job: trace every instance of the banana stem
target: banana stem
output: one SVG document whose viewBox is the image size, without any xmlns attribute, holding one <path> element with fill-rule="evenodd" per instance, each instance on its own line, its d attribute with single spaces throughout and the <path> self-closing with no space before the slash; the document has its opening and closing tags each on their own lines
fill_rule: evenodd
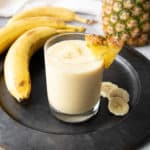
<svg viewBox="0 0 150 150">
<path fill-rule="evenodd" d="M 75 16 L 74 20 L 82 23 L 89 24 L 93 24 L 97 22 L 96 20 L 92 20 L 82 17 L 78 15 L 75 15 Z"/>
<path fill-rule="evenodd" d="M 71 29 L 77 32 L 84 32 L 86 29 L 83 27 L 72 25 L 67 24 L 65 28 L 67 29 Z"/>
<path fill-rule="evenodd" d="M 57 29 L 57 33 L 61 33 L 70 32 L 76 32 L 76 30 L 74 29 Z"/>
</svg>

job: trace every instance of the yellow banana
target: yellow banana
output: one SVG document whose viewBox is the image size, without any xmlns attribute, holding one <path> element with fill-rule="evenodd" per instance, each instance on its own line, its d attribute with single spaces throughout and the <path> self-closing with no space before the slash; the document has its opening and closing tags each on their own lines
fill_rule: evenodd
<svg viewBox="0 0 150 150">
<path fill-rule="evenodd" d="M 29 17 L 42 16 L 49 16 L 53 17 L 66 21 L 76 21 L 84 23 L 89 23 L 87 24 L 94 23 L 94 21 L 81 17 L 71 10 L 66 8 L 58 7 L 54 7 L 46 6 L 44 7 L 39 7 L 33 8 L 29 10 L 24 11 L 16 15 L 10 19 L 9 23 L 15 20 L 17 20 Z"/>
<path fill-rule="evenodd" d="M 26 32 L 16 40 L 12 46 L 10 48 L 5 58 L 4 65 L 4 76 L 6 84 L 8 90 L 11 94 L 14 97 L 20 102 L 25 99 L 27 99 L 30 95 L 31 89 L 31 85 L 29 69 L 29 62 L 31 57 L 39 48 L 43 46 L 44 42 L 51 36 L 57 33 L 64 32 L 68 32 L 68 30 L 57 30 L 53 28 L 45 27 L 37 27 Z"/>
<path fill-rule="evenodd" d="M 69 29 L 73 31 L 82 32 L 85 30 L 83 27 L 75 26 L 67 24 L 63 21 L 59 20 L 49 17 L 30 17 L 32 18 L 28 18 L 21 20 L 16 21 L 9 24 L 2 28 L 1 27 L 0 34 L 0 54 L 2 53 L 9 48 L 10 45 L 23 33 L 28 30 L 36 27 L 43 26 L 51 27 L 59 29 Z"/>
</svg>

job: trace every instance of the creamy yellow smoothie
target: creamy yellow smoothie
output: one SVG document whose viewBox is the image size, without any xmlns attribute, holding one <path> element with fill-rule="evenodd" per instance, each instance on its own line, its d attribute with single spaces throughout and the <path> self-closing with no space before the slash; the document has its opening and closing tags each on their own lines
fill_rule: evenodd
<svg viewBox="0 0 150 150">
<path fill-rule="evenodd" d="M 103 70 L 103 60 L 96 60 L 91 51 L 86 45 L 85 40 L 67 40 L 61 41 L 56 43 L 48 48 L 45 53 L 46 78 L 47 84 L 47 93 L 49 102 L 51 107 L 52 107 L 59 112 L 66 114 L 81 114 L 87 112 L 93 108 L 97 104 L 99 100 L 100 82 L 102 80 Z"/>
</svg>

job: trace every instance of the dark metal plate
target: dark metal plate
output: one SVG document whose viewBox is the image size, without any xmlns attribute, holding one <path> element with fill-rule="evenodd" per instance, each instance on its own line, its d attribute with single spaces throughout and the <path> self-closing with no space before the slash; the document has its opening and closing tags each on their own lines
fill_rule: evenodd
<svg viewBox="0 0 150 150">
<path fill-rule="evenodd" d="M 44 66 L 44 60 L 42 50 L 34 56 L 31 62 L 31 66 L 30 71 L 31 69 L 32 83 L 32 91 L 31 96 L 28 103 L 23 105 L 17 102 L 13 98 L 9 93 L 5 85 L 4 79 L 1 79 L 0 86 L 0 91 L 1 91 L 0 95 L 2 108 L 14 119 L 23 125 L 36 130 L 49 133 L 62 134 L 74 134 L 94 131 L 98 129 L 104 129 L 108 127 L 111 127 L 119 122 L 125 118 L 123 117 L 116 117 L 112 115 L 108 112 L 107 105 L 107 101 L 103 99 L 101 103 L 100 110 L 97 116 L 87 122 L 76 125 L 63 123 L 54 118 L 51 113 L 49 108 L 46 91 L 45 71 Z M 104 74 L 104 80 L 114 82 L 121 87 L 125 88 L 130 94 L 130 104 L 131 108 L 130 113 L 135 106 L 139 99 L 141 90 L 140 83 L 138 76 L 134 68 L 124 59 L 119 55 L 116 60 L 110 69 L 106 70 Z"/>
<path fill-rule="evenodd" d="M 118 57 L 116 61 L 109 70 L 106 71 L 104 77 L 105 80 L 113 81 L 129 91 L 131 98 L 130 104 L 131 106 L 131 110 L 127 116 L 122 118 L 115 117 L 109 114 L 107 108 L 107 100 L 102 100 L 100 112 L 97 116 L 88 122 L 84 124 L 74 125 L 70 125 L 62 123 L 53 118 L 50 113 L 47 103 L 45 90 L 45 80 L 44 73 L 43 56 L 41 51 L 33 57 L 31 64 L 31 68 L 32 82 L 33 88 L 31 98 L 32 98 L 29 104 L 23 105 L 18 104 L 8 93 L 7 91 L 2 77 L 0 89 L 0 100 L 4 111 L 0 110 L 0 143 L 12 150 L 30 150 L 34 149 L 39 150 L 47 150 L 51 149 L 56 150 L 76 150 L 74 149 L 83 150 L 83 149 L 90 150 L 100 150 L 98 149 L 107 150 L 126 150 L 135 149 L 146 137 L 150 135 L 150 103 L 149 99 L 150 95 L 150 65 L 149 61 L 139 54 L 130 48 L 125 48 L 121 53 L 122 58 Z M 141 85 L 141 97 L 140 94 L 140 89 L 139 82 L 135 69 L 138 74 L 140 79 Z M 39 125 L 43 120 L 44 122 L 41 127 Z M 20 122 L 20 124 L 13 120 L 14 119 Z M 43 131 L 48 133 L 39 132 L 38 130 Z M 27 127 L 31 127 L 37 130 L 34 130 Z M 51 123 L 48 127 L 47 123 Z M 58 134 L 49 133 L 54 132 Z M 4 112 L 7 111 L 8 115 Z M 37 87 L 39 88 L 37 93 Z M 39 97 L 43 97 L 42 99 Z M 125 58 L 126 60 L 122 59 Z"/>
</svg>

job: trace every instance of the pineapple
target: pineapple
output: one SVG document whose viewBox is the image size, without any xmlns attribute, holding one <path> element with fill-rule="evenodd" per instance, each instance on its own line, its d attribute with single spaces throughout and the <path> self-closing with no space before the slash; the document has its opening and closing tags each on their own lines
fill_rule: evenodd
<svg viewBox="0 0 150 150">
<path fill-rule="evenodd" d="M 102 8 L 103 12 L 102 15 L 103 25 L 103 29 L 106 35 L 108 35 L 114 38 L 115 38 L 126 41 L 126 42 L 128 45 L 137 46 L 142 46 L 147 44 L 150 43 L 150 0 L 103 0 L 103 4 Z"/>
<path fill-rule="evenodd" d="M 122 48 L 124 44 L 124 41 L 120 41 L 110 37 L 104 37 L 97 35 L 92 34 L 89 34 L 85 35 L 85 40 L 87 44 L 87 46 L 88 46 L 95 57 L 97 59 L 103 59 L 104 61 L 104 66 L 105 68 L 109 68 L 115 59 L 116 55 L 119 53 Z"/>
</svg>

